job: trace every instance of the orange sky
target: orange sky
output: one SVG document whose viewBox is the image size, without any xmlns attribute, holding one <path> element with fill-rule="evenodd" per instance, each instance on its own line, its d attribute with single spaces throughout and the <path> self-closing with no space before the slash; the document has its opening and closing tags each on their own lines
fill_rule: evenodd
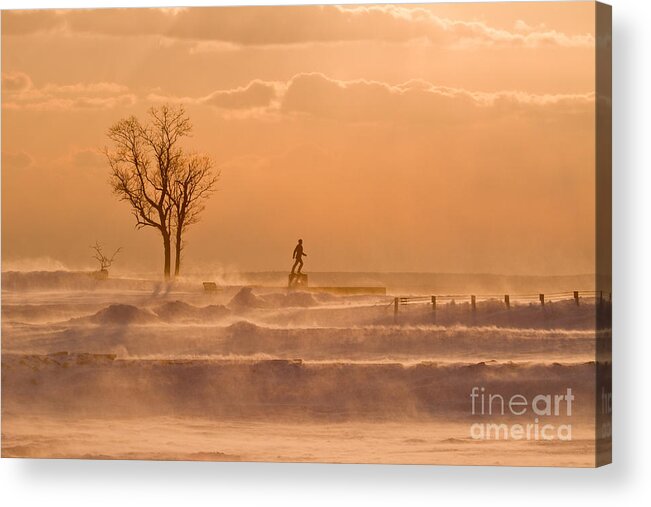
<svg viewBox="0 0 651 507">
<path fill-rule="evenodd" d="M 222 172 L 219 190 L 209 202 L 202 221 L 189 231 L 184 263 L 189 269 L 282 270 L 291 267 L 291 253 L 298 236 L 305 240 L 306 271 L 403 271 L 549 274 L 594 272 L 594 4 L 590 2 L 476 4 L 62 11 L 3 11 L 2 15 L 2 269 L 64 266 L 77 269 L 93 264 L 88 246 L 98 240 L 111 247 L 123 246 L 120 268 L 158 272 L 163 264 L 159 238 L 154 230 L 136 231 L 127 204 L 117 202 L 108 187 L 108 166 L 97 150 L 104 146 L 106 129 L 118 119 L 163 102 L 184 103 L 196 128 L 187 145 L 210 154 Z"/>
</svg>

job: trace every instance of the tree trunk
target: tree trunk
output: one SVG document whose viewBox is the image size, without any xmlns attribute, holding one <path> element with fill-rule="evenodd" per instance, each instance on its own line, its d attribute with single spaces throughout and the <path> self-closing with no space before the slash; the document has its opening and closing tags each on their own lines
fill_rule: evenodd
<svg viewBox="0 0 651 507">
<path fill-rule="evenodd" d="M 164 275 L 166 280 L 169 280 L 170 276 L 171 262 L 171 249 L 170 238 L 169 234 L 163 234 L 164 252 Z"/>
<path fill-rule="evenodd" d="M 180 270 L 181 258 L 182 232 L 177 229 L 176 235 L 175 248 L 175 276 L 179 276 Z"/>
</svg>

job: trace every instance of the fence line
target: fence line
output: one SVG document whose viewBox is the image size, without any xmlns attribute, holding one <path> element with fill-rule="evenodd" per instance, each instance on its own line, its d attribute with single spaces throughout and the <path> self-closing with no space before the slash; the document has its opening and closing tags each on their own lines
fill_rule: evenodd
<svg viewBox="0 0 651 507">
<path fill-rule="evenodd" d="M 502 300 L 506 308 L 510 310 L 512 302 L 539 302 L 543 307 L 547 303 L 573 299 L 578 307 L 582 297 L 595 298 L 601 306 L 606 300 L 605 295 L 603 291 L 576 291 L 541 293 L 509 294 L 483 294 L 479 295 L 471 294 L 453 294 L 422 296 L 413 296 L 395 297 L 393 303 L 394 309 L 394 313 L 398 314 L 400 306 L 428 304 L 431 305 L 433 311 L 436 311 L 438 303 L 442 301 L 451 302 L 459 300 L 470 302 L 471 309 L 475 312 L 478 301 Z M 607 301 L 612 302 L 612 293 L 608 292 Z"/>
</svg>

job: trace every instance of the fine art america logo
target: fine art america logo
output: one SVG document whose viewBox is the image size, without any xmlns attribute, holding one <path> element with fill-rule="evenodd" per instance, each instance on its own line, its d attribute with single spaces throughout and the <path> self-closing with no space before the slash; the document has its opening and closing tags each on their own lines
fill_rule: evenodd
<svg viewBox="0 0 651 507">
<path fill-rule="evenodd" d="M 570 418 L 572 414 L 572 405 L 575 397 L 572 393 L 572 389 L 568 388 L 564 394 L 540 394 L 530 397 L 520 394 L 515 394 L 508 396 L 486 392 L 485 387 L 474 386 L 470 392 L 471 408 L 472 415 L 491 419 L 491 422 L 473 423 L 470 428 L 470 437 L 476 440 L 553 440 L 568 441 L 572 440 L 572 425 L 567 423 L 561 424 L 555 424 L 561 418 Z M 529 419 L 526 423 L 512 423 L 514 417 L 520 417 Z M 495 418 L 506 417 L 509 422 L 495 422 Z"/>
</svg>

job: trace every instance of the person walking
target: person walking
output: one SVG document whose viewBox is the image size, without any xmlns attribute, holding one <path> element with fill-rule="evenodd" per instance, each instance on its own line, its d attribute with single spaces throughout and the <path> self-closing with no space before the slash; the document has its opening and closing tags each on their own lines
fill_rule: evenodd
<svg viewBox="0 0 651 507">
<path fill-rule="evenodd" d="M 295 259 L 291 272 L 293 276 L 297 267 L 298 267 L 297 274 L 301 274 L 301 270 L 304 264 L 302 258 L 303 256 L 307 256 L 303 249 L 303 240 L 298 238 L 298 243 L 295 248 L 293 252 L 292 258 Z"/>
</svg>

